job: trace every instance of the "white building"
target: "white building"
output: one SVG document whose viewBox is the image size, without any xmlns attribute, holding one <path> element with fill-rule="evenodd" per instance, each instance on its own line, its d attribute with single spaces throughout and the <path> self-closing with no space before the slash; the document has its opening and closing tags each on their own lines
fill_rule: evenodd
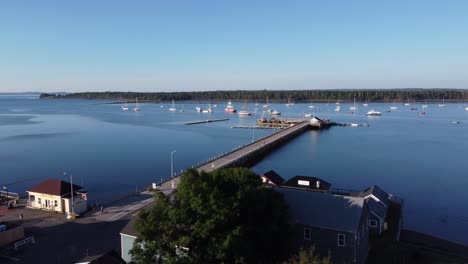
<svg viewBox="0 0 468 264">
<path fill-rule="evenodd" d="M 27 190 L 28 196 L 28 207 L 64 213 L 71 213 L 71 190 L 71 184 L 67 182 L 57 179 L 47 179 L 47 180 L 36 185 Z M 73 184 L 73 202 L 74 204 L 73 209 L 76 214 L 80 214 L 87 211 L 87 201 L 86 194 L 83 190 L 83 187 Z"/>
</svg>

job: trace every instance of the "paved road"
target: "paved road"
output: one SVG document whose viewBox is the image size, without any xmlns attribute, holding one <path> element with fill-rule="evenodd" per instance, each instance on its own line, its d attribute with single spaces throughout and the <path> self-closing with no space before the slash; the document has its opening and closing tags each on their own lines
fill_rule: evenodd
<svg viewBox="0 0 468 264">
<path fill-rule="evenodd" d="M 120 232 L 133 216 L 137 214 L 138 210 L 144 207 L 152 205 L 153 199 L 153 194 L 149 192 L 145 192 L 140 194 L 127 197 L 104 208 L 103 214 L 99 211 L 85 215 L 74 220 L 68 220 L 64 214 L 57 213 L 25 208 L 17 208 L 10 210 L 0 210 L 0 221 L 7 221 L 22 225 L 25 229 L 26 236 L 34 236 L 37 244 L 24 246 L 18 252 L 8 251 L 0 252 L 0 263 L 74 263 L 82 259 L 88 255 L 94 255 L 101 254 L 113 249 L 120 252 Z M 18 216 L 22 212 L 24 217 L 21 221 Z M 4 258 L 5 254 L 9 258 Z"/>
</svg>

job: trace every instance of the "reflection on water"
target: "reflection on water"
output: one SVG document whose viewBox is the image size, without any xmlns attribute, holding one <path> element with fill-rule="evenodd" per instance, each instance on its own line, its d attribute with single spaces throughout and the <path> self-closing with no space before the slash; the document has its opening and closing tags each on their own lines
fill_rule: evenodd
<svg viewBox="0 0 468 264">
<path fill-rule="evenodd" d="M 68 171 L 89 190 L 89 199 L 105 202 L 136 191 L 169 176 L 170 172 L 170 153 L 175 149 L 174 166 L 176 171 L 195 166 L 208 158 L 276 131 L 272 130 L 233 129 L 232 126 L 252 126 L 261 113 L 241 118 L 236 114 L 224 114 L 225 102 L 211 102 L 219 105 L 212 114 L 201 114 L 194 111 L 198 103 L 183 102 L 185 112 L 169 112 L 167 107 L 160 108 L 160 104 L 140 104 L 141 112 L 122 111 L 119 104 L 103 104 L 107 101 L 69 100 L 35 100 L 0 96 L 0 163 L 1 173 L 0 184 L 9 184 L 9 190 L 22 192 L 41 180 L 50 177 L 59 177 L 58 172 Z M 307 132 L 274 151 L 253 168 L 258 174 L 273 169 L 286 178 L 296 175 L 310 175 L 322 178 L 337 187 L 352 189 L 363 189 L 374 183 L 391 193 L 406 198 L 404 226 L 468 244 L 468 236 L 459 230 L 465 230 L 468 222 L 468 194 L 465 189 L 468 184 L 466 154 L 468 150 L 468 113 L 462 104 L 446 104 L 443 108 L 431 103 L 425 110 L 426 115 L 422 118 L 417 111 L 411 111 L 409 106 L 398 105 L 398 109 L 386 112 L 392 104 L 372 104 L 368 107 L 359 106 L 354 113 L 347 111 L 352 104 L 341 103 L 342 112 L 333 111 L 335 104 L 316 104 L 315 116 L 343 123 L 368 123 L 370 127 L 333 127 L 327 130 Z M 305 112 L 311 112 L 307 104 L 298 104 L 288 107 L 281 104 L 271 106 L 282 113 L 281 117 L 303 118 Z M 228 117 L 229 121 L 188 126 L 182 124 L 187 122 Z M 383 112 L 381 117 L 368 117 L 364 115 L 371 108 Z M 240 109 L 243 103 L 233 102 L 236 108 Z M 460 120 L 460 124 L 453 124 L 452 120 Z M 209 102 L 200 102 L 203 108 Z M 249 109 L 256 108 L 251 102 Z M 176 108 L 181 109 L 181 105 L 176 103 Z"/>
</svg>

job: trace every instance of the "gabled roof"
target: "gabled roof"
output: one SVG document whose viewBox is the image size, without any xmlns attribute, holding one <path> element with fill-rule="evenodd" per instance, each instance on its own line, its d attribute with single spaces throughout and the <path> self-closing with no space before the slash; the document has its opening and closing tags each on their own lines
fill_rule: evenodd
<svg viewBox="0 0 468 264">
<path fill-rule="evenodd" d="M 274 184 L 274 185 L 279 187 L 280 186 L 284 183 L 285 180 L 273 170 L 271 170 L 267 172 L 261 175 L 261 176 L 266 178 Z"/>
<path fill-rule="evenodd" d="M 36 185 L 30 188 L 27 192 L 33 192 L 45 194 L 61 196 L 66 195 L 70 195 L 71 191 L 71 184 L 67 182 L 57 179 L 47 179 L 47 180 Z M 83 189 L 82 187 L 77 185 L 73 184 L 73 192 Z"/>
<path fill-rule="evenodd" d="M 363 210 L 367 210 L 364 198 L 337 195 L 321 192 L 315 192 L 311 191 L 287 188 L 275 188 L 275 190 L 283 194 L 285 201 L 288 206 L 290 220 L 294 223 L 298 223 L 309 226 L 339 231 L 358 232 Z"/>
<path fill-rule="evenodd" d="M 134 226 L 136 221 L 137 217 L 134 216 L 127 224 L 122 230 L 120 233 L 121 234 L 127 235 L 135 237 L 138 237 L 139 234 L 138 233 Z"/>
<path fill-rule="evenodd" d="M 360 197 L 366 197 L 372 195 L 382 202 L 385 206 L 389 206 L 388 205 L 389 194 L 376 185 L 373 185 L 365 190 L 361 193 Z"/>
<path fill-rule="evenodd" d="M 303 189 L 312 190 L 319 190 L 324 191 L 329 189 L 331 185 L 331 184 L 319 178 L 308 176 L 296 176 L 284 182 L 282 186 L 287 187 Z M 319 186 L 317 189 L 317 185 Z"/>
<path fill-rule="evenodd" d="M 79 264 L 126 264 L 126 263 L 120 256 L 116 251 L 113 250 L 104 254 L 93 256 L 89 256 L 85 258 L 78 262 L 76 263 Z"/>
</svg>

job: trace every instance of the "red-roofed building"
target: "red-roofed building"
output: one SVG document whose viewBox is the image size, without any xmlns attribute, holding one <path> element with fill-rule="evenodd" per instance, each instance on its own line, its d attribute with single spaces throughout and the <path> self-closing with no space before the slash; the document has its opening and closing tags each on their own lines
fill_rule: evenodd
<svg viewBox="0 0 468 264">
<path fill-rule="evenodd" d="M 47 180 L 36 185 L 27 190 L 28 196 L 28 207 L 65 213 L 71 213 L 71 184 L 67 182 L 57 179 L 47 179 Z M 74 212 L 78 214 L 86 212 L 87 208 L 87 201 L 82 198 L 83 187 L 73 184 L 73 194 Z"/>
</svg>

